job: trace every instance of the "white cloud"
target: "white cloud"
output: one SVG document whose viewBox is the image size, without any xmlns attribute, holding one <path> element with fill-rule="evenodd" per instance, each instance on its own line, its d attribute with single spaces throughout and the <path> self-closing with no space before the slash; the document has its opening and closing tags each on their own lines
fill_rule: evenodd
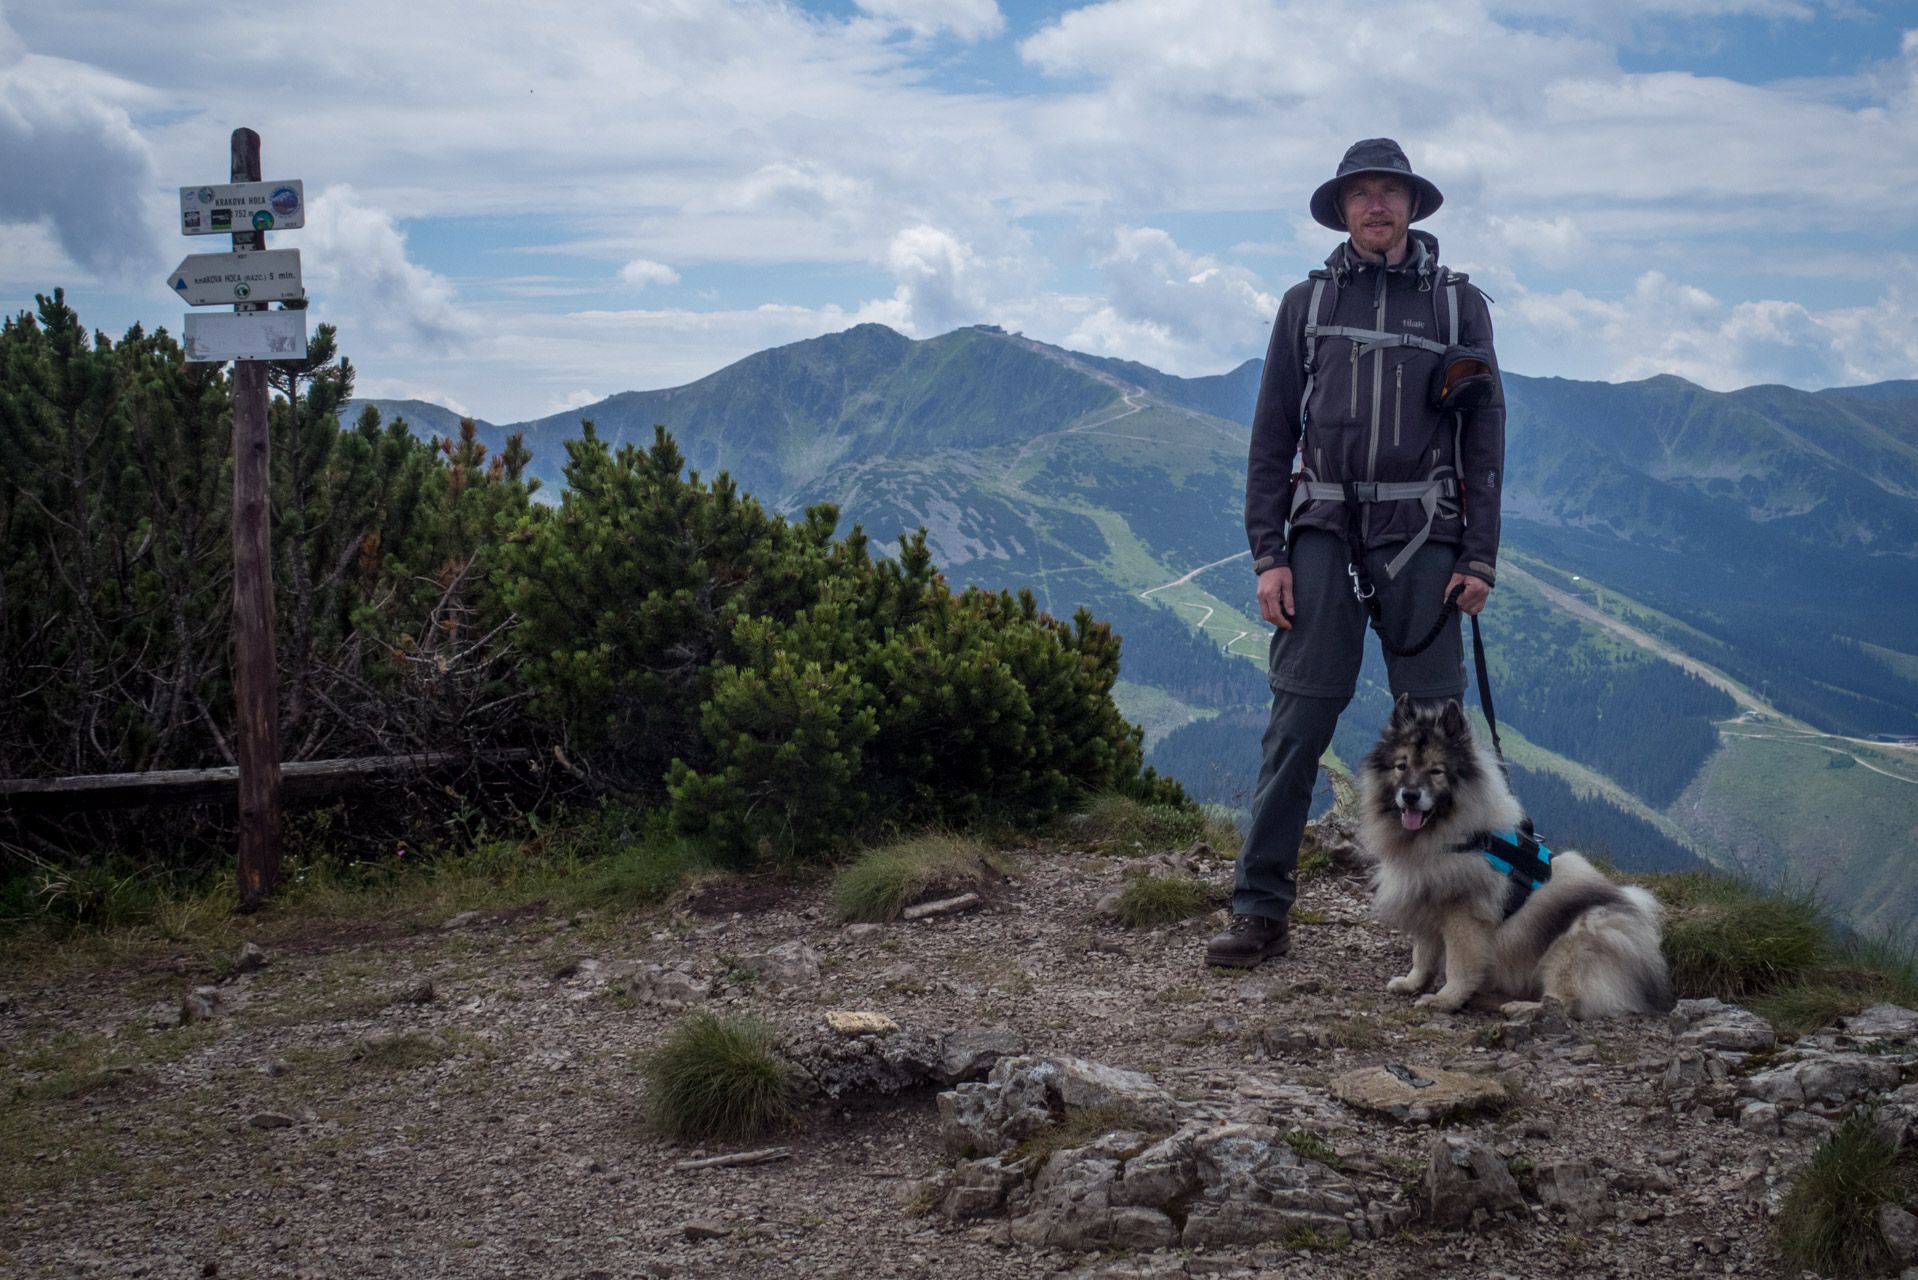
<svg viewBox="0 0 1918 1280">
<path fill-rule="evenodd" d="M 548 416 L 594 403 L 604 398 L 589 389 L 582 388 L 557 395 L 548 401 L 540 416 Z"/>
<path fill-rule="evenodd" d="M 444 350 L 474 337 L 478 323 L 458 306 L 453 286 L 443 277 L 409 260 L 405 237 L 388 212 L 362 204 L 352 188 L 331 185 L 310 198 L 307 224 L 298 243 L 309 294 L 315 295 L 315 318 L 339 324 L 349 343 L 364 333 L 430 350 Z"/>
<path fill-rule="evenodd" d="M 621 283 L 634 288 L 643 288 L 649 284 L 675 285 L 680 281 L 679 273 L 665 264 L 642 258 L 636 258 L 626 263 L 619 271 L 618 278 Z"/>
<path fill-rule="evenodd" d="M 1577 351 L 1590 367 L 1574 375 L 1628 381 L 1668 372 L 1720 391 L 1761 383 L 1782 383 L 1804 387 L 1870 382 L 1918 375 L 1918 264 L 1902 258 L 1888 291 L 1873 305 L 1816 312 L 1795 301 L 1766 299 L 1728 303 L 1697 287 L 1674 281 L 1655 271 L 1640 275 L 1629 295 L 1609 302 L 1572 289 L 1553 294 L 1519 294 L 1505 299 L 1518 319 L 1519 342 Z"/>
<path fill-rule="evenodd" d="M 946 230 L 923 224 L 901 230 L 888 245 L 887 266 L 899 283 L 894 299 L 903 312 L 901 329 L 916 336 L 930 336 L 985 317 L 988 305 L 983 293 L 979 258 L 968 245 Z"/>
<path fill-rule="evenodd" d="M 53 241 L 67 260 L 98 277 L 124 282 L 156 261 L 158 236 L 146 199 L 156 180 L 151 149 L 130 120 L 129 106 L 151 105 L 155 96 L 140 86 L 79 62 L 27 54 L 23 43 L 0 12 L 0 182 L 0 224 L 9 246 L 27 246 L 36 261 L 47 261 L 45 241 Z M 13 277 L 25 264 L 14 264 L 5 274 Z M 44 236 L 23 229 L 44 228 Z"/>
<path fill-rule="evenodd" d="M 928 37 L 945 31 L 962 40 L 979 40 L 999 35 L 1004 29 L 1004 17 L 994 0 L 855 0 L 860 9 L 894 26 L 910 30 L 915 36 Z"/>
</svg>

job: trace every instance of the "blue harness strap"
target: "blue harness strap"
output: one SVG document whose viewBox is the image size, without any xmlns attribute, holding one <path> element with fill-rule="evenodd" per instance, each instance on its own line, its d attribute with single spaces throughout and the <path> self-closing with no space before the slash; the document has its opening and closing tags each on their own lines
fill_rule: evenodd
<svg viewBox="0 0 1918 1280">
<path fill-rule="evenodd" d="M 1507 878 L 1508 885 L 1503 915 L 1508 919 L 1521 909 L 1532 893 L 1550 880 L 1552 851 L 1541 843 L 1529 830 L 1506 830 L 1483 833 L 1457 847 L 1460 852 L 1475 851 L 1481 854 L 1492 867 Z"/>
</svg>

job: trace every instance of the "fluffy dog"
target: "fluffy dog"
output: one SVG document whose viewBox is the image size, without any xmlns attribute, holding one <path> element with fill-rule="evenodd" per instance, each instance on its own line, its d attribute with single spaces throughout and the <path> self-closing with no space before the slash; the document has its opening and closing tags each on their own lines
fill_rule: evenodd
<svg viewBox="0 0 1918 1280">
<path fill-rule="evenodd" d="M 1494 1007 L 1503 1001 L 1556 997 L 1575 1018 L 1665 1011 L 1674 1003 L 1660 942 L 1660 906 L 1643 888 L 1616 886 L 1579 854 L 1551 852 L 1549 877 L 1508 915 L 1508 904 L 1524 891 L 1480 851 L 1486 833 L 1531 830 L 1495 756 L 1475 740 L 1458 701 L 1421 704 L 1401 695 L 1380 741 L 1367 757 L 1359 775 L 1362 844 L 1376 862 L 1374 914 L 1413 937 L 1412 971 L 1386 984 L 1393 993 L 1418 996 L 1416 1004 L 1453 1012 L 1469 1002 Z M 1441 972 L 1444 985 L 1429 991 Z"/>
</svg>

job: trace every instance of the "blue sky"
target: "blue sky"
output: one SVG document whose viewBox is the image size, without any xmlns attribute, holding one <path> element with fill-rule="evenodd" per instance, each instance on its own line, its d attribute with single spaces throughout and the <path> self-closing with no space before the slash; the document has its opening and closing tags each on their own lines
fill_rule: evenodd
<svg viewBox="0 0 1918 1280">
<path fill-rule="evenodd" d="M 921 338 L 978 321 L 1189 375 L 1222 371 L 1261 352 L 1276 299 L 1336 242 L 1305 215 L 1306 197 L 1357 137 L 1393 135 L 1448 199 L 1426 226 L 1492 296 L 1504 363 L 1517 372 L 1615 380 L 1672 372 L 1719 389 L 1770 381 L 1812 387 L 1918 376 L 1918 2 L 1627 0 L 1605 5 L 1234 0 L 826 0 L 553 0 L 545 4 L 341 1 L 297 10 L 183 1 L 0 3 L 0 307 L 14 313 L 61 284 L 89 323 L 115 333 L 137 320 L 178 329 L 181 310 L 162 277 L 192 245 L 172 232 L 173 188 L 224 177 L 228 131 L 245 124 L 262 132 L 268 177 L 306 180 L 310 226 L 274 240 L 302 250 L 314 317 L 336 322 L 366 394 L 428 398 L 500 422 L 554 412 L 622 390 L 682 384 L 761 348 L 872 320 Z"/>
</svg>

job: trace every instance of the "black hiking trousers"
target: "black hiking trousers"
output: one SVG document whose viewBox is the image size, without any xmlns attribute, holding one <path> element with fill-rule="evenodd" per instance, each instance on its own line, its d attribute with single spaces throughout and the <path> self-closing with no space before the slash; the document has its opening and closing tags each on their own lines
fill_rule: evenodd
<svg viewBox="0 0 1918 1280">
<path fill-rule="evenodd" d="M 1290 552 L 1296 613 L 1290 630 L 1277 630 L 1271 640 L 1268 677 L 1275 699 L 1262 742 L 1263 758 L 1248 829 L 1236 865 L 1232 912 L 1283 920 L 1295 899 L 1298 852 L 1322 756 L 1330 744 L 1339 717 L 1354 695 L 1363 658 L 1370 615 L 1353 591 L 1346 541 L 1332 533 L 1307 527 L 1299 531 Z M 1385 634 L 1403 648 L 1422 640 L 1440 614 L 1458 551 L 1454 546 L 1429 543 L 1419 549 L 1395 580 L 1387 577 L 1384 567 L 1405 544 L 1395 543 L 1369 549 L 1365 559 L 1377 592 Z M 1407 658 L 1384 653 L 1391 691 L 1421 700 L 1462 697 L 1466 686 L 1461 629 L 1449 626 L 1422 653 Z"/>
</svg>

